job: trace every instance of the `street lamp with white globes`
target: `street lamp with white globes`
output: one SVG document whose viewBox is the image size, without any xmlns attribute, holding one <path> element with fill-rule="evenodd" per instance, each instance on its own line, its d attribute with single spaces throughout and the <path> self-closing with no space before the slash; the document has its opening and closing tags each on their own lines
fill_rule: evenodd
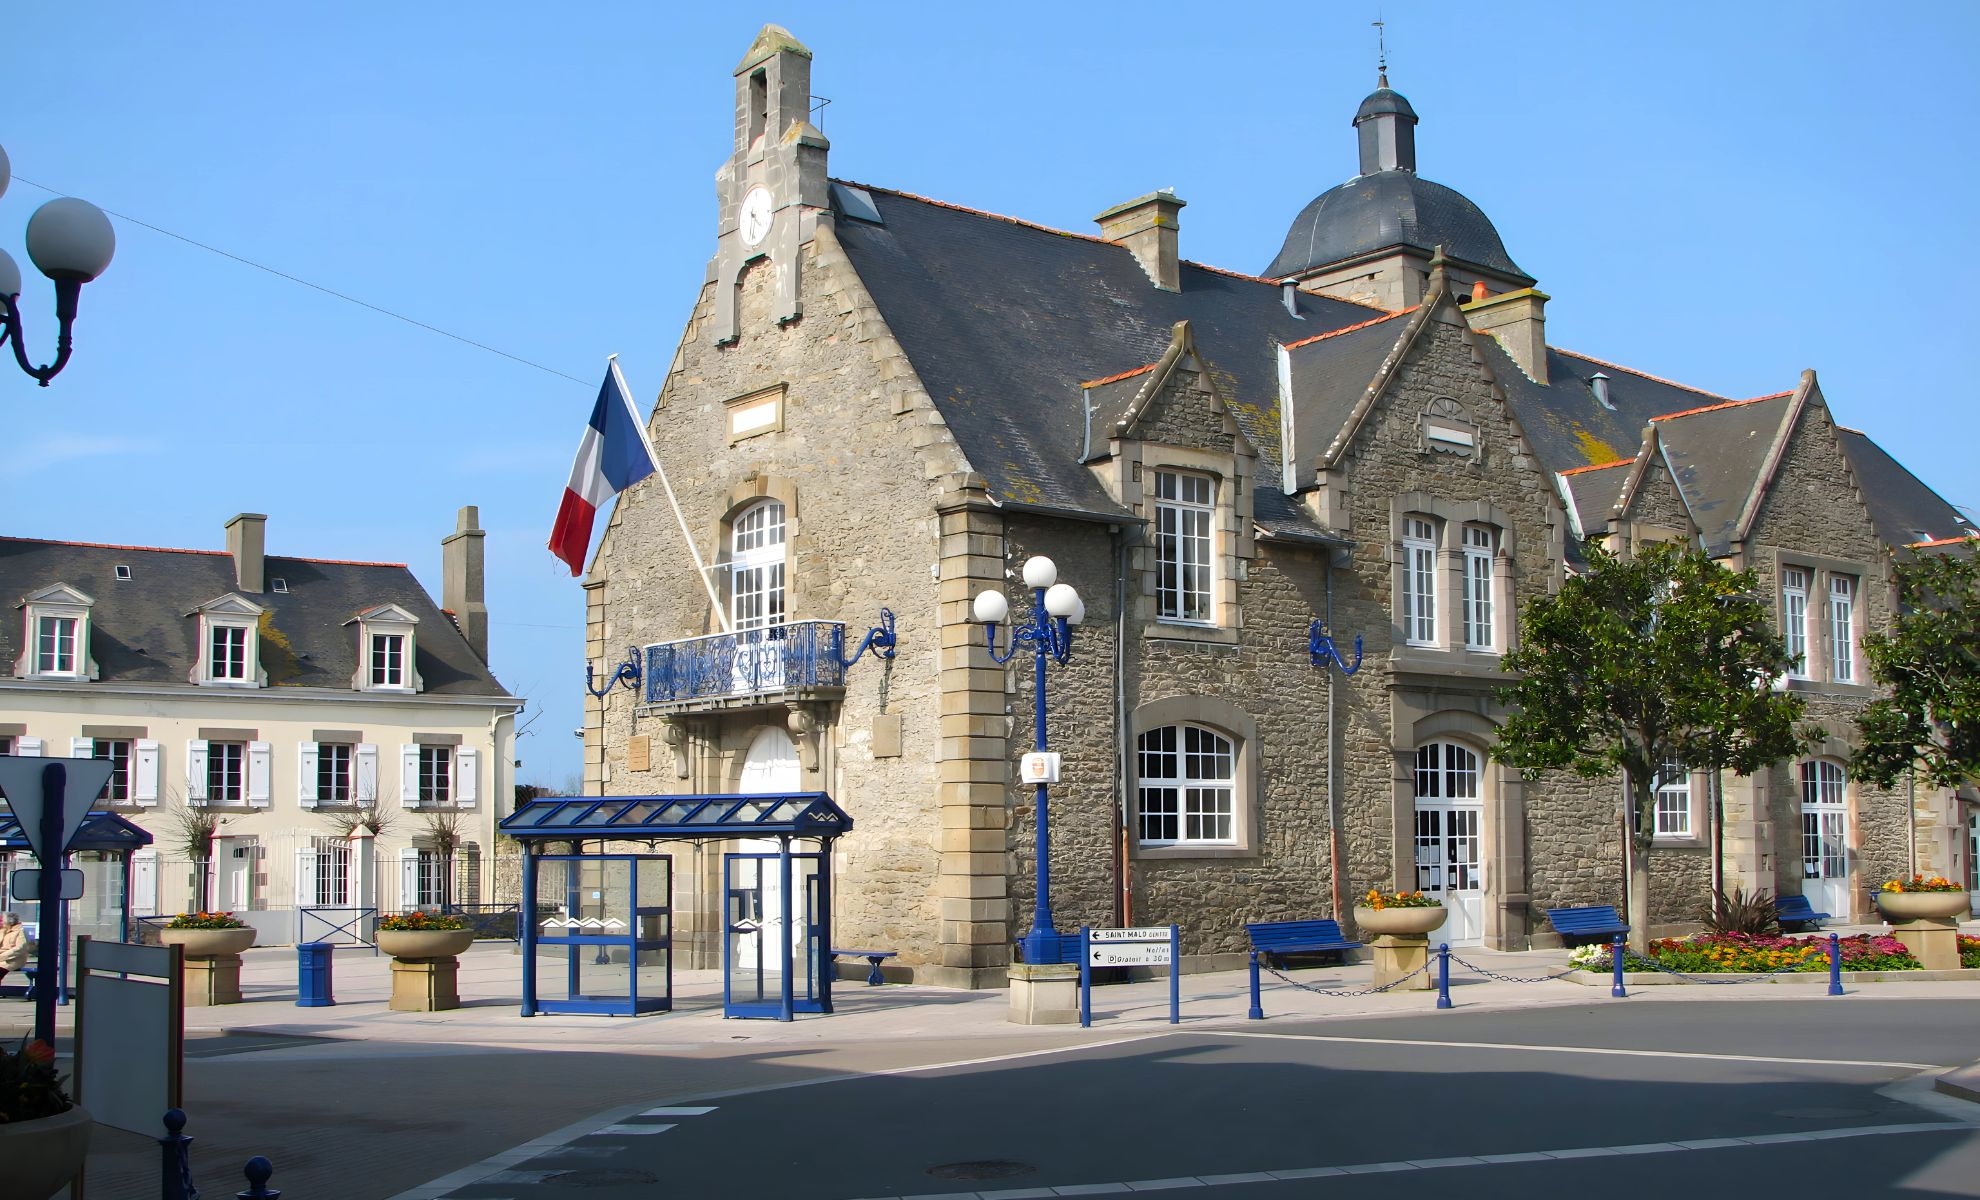
<svg viewBox="0 0 1980 1200">
<path fill-rule="evenodd" d="M 34 367 L 26 354 L 17 299 L 22 289 L 22 275 L 13 258 L 0 249 L 0 338 L 10 343 L 20 368 L 44 386 L 67 365 L 72 349 L 71 334 L 82 286 L 105 271 L 115 251 L 115 232 L 103 212 L 88 202 L 72 197 L 61 197 L 43 204 L 29 219 L 26 236 L 28 252 L 32 263 L 55 284 L 58 330 L 56 358 L 46 366 Z M 0 195 L 4 195 L 11 178 L 10 165 L 4 149 L 0 149 Z"/>
<path fill-rule="evenodd" d="M 1045 718 L 1047 655 L 1063 665 L 1070 659 L 1071 629 L 1084 621 L 1085 603 L 1071 585 L 1057 582 L 1056 566 L 1048 557 L 1036 556 L 1024 562 L 1023 580 L 1033 593 L 1031 616 L 1026 623 L 1011 627 L 1003 654 L 997 650 L 997 627 L 1009 617 L 1010 603 L 1000 590 L 980 591 L 973 600 L 973 616 L 986 627 L 986 646 L 993 661 L 1001 665 L 1011 660 L 1021 643 L 1031 642 L 1035 657 L 1034 741 L 1038 755 L 1046 755 L 1048 744 Z M 1035 824 L 1036 876 L 1035 900 L 1031 930 L 1018 942 L 1025 964 L 1035 965 L 1073 962 L 1073 950 L 1055 929 L 1050 905 L 1047 782 L 1042 775 L 1036 784 Z"/>
</svg>

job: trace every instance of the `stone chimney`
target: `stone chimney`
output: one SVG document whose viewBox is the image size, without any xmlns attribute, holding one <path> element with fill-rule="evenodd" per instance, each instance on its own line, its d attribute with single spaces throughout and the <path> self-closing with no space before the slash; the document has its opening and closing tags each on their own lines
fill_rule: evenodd
<svg viewBox="0 0 1980 1200">
<path fill-rule="evenodd" d="M 1543 385 L 1548 383 L 1544 308 L 1549 297 L 1536 289 L 1527 288 L 1478 298 L 1474 288 L 1474 299 L 1461 306 L 1470 326 L 1476 333 L 1496 335 L 1509 353 L 1529 376 Z"/>
<path fill-rule="evenodd" d="M 1180 291 L 1178 231 L 1180 209 L 1187 203 L 1165 189 L 1110 208 L 1095 216 L 1104 241 L 1124 246 L 1133 253 L 1156 287 L 1173 292 Z"/>
<path fill-rule="evenodd" d="M 442 606 L 448 610 L 471 648 L 485 661 L 488 654 L 487 610 L 484 600 L 484 532 L 478 525 L 478 506 L 464 506 L 458 510 L 456 532 L 443 539 Z"/>
<path fill-rule="evenodd" d="M 227 551 L 234 561 L 238 591 L 250 595 L 261 594 L 265 589 L 265 527 L 267 518 L 265 514 L 241 513 L 230 519 L 225 526 Z"/>
</svg>

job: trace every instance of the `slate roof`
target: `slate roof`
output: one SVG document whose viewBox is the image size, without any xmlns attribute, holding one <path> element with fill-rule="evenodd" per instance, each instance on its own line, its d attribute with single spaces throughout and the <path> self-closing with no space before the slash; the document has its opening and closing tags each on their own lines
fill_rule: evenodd
<svg viewBox="0 0 1980 1200">
<path fill-rule="evenodd" d="M 1926 541 L 1962 538 L 1977 527 L 1862 432 L 1838 425 L 1838 434 L 1881 539 L 1894 546 Z"/>
<path fill-rule="evenodd" d="M 1631 458 L 1605 464 L 1579 467 L 1561 473 L 1560 477 L 1571 505 L 1570 515 L 1581 535 L 1585 537 L 1606 531 L 1611 513 L 1624 488 L 1635 460 Z"/>
<path fill-rule="evenodd" d="M 1511 259 L 1495 227 L 1478 206 L 1456 190 L 1419 176 L 1415 171 L 1398 169 L 1357 176 L 1320 194 L 1292 221 L 1281 250 L 1263 274 L 1276 279 L 1403 244 L 1419 249 L 1426 257 L 1441 245 L 1447 258 L 1480 266 L 1531 284 L 1532 280 Z"/>
<path fill-rule="evenodd" d="M 1294 465 L 1298 487 L 1312 486 L 1317 466 L 1367 391 L 1381 365 L 1407 329 L 1414 308 L 1365 320 L 1341 330 L 1312 336 L 1286 346 L 1291 369 L 1289 373 L 1294 409 L 1292 425 Z"/>
<path fill-rule="evenodd" d="M 1080 461 L 1086 434 L 1080 384 L 1154 363 L 1168 349 L 1176 321 L 1190 321 L 1194 342 L 1243 432 L 1267 465 L 1279 462 L 1276 346 L 1370 319 L 1370 307 L 1325 297 L 1298 295 L 1299 318 L 1289 313 L 1276 283 L 1184 262 L 1179 293 L 1155 289 L 1129 250 L 1100 240 L 860 184 L 837 183 L 835 233 L 962 450 L 999 502 L 1112 520 L 1126 515 Z M 1314 535 L 1325 533 L 1276 488 L 1257 489 L 1254 515 L 1265 528 Z M 858 219 L 868 203 L 880 221 Z"/>
<path fill-rule="evenodd" d="M 1707 551 L 1715 556 L 1729 553 L 1747 502 L 1792 405 L 1792 393 L 1783 393 L 1747 401 L 1728 402 L 1655 418 L 1666 458 L 1680 485 Z"/>
<path fill-rule="evenodd" d="M 25 595 L 63 582 L 91 596 L 91 650 L 103 682 L 196 686 L 189 681 L 199 657 L 198 619 L 185 614 L 237 588 L 232 557 L 225 552 L 118 546 L 0 537 L 0 597 L 12 611 L 0 615 L 0 678 L 7 676 L 21 655 L 25 627 L 20 606 Z M 344 624 L 360 611 L 390 602 L 417 615 L 415 666 L 426 694 L 499 697 L 509 694 L 404 565 L 270 556 L 265 558 L 265 578 L 286 580 L 288 593 L 241 594 L 270 611 L 260 639 L 260 660 L 270 687 L 320 687 L 349 691 L 357 666 L 357 629 Z M 114 568 L 120 564 L 131 567 L 130 580 L 116 580 Z"/>
</svg>

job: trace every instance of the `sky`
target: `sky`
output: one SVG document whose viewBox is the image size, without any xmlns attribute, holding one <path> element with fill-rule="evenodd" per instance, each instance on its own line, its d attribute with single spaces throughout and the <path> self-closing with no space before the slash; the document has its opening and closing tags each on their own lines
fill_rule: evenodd
<svg viewBox="0 0 1980 1200">
<path fill-rule="evenodd" d="M 1734 398 L 1787 390 L 1812 366 L 1838 419 L 1866 431 L 1951 501 L 1980 513 L 1971 434 L 1973 317 L 1956 290 L 1980 235 L 1980 4 L 1927 1 L 1891 11 L 1842 3 L 1294 3 L 677 5 L 652 3 L 158 4 L 14 0 L 0 57 L 7 93 L 0 134 L 16 178 L 0 202 L 0 241 L 28 278 L 21 302 L 31 358 L 53 357 L 53 288 L 28 265 L 22 233 L 33 209 L 56 193 L 81 196 L 118 215 L 116 260 L 83 294 L 73 361 L 47 390 L 0 363 L 0 534 L 217 550 L 233 513 L 266 512 L 270 554 L 406 562 L 438 598 L 441 545 L 459 505 L 478 504 L 487 539 L 492 668 L 529 705 L 518 779 L 563 788 L 580 772 L 583 592 L 544 544 L 609 353 L 650 408 L 716 245 L 714 174 L 731 150 L 734 67 L 764 22 L 782 23 L 810 48 L 832 174 L 1085 233 L 1099 210 L 1162 187 L 1183 196 L 1183 257 L 1245 273 L 1264 270 L 1305 202 L 1355 172 L 1352 113 L 1375 81 L 1375 17 L 1384 19 L 1392 83 L 1419 112 L 1419 171 L 1477 201 L 1547 294 L 1549 342 Z"/>
</svg>

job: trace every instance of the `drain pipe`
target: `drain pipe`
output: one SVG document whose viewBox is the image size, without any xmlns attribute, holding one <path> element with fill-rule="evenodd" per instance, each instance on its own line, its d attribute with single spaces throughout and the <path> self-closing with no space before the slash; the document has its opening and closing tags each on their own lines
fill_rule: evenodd
<svg viewBox="0 0 1980 1200">
<path fill-rule="evenodd" d="M 1114 673 L 1115 680 L 1114 717 L 1116 748 L 1116 787 L 1117 815 L 1114 853 L 1116 881 L 1115 919 L 1122 928 L 1132 927 L 1132 896 L 1129 857 L 1129 829 L 1130 807 L 1128 791 L 1132 777 L 1131 738 L 1126 672 L 1129 625 L 1127 609 L 1128 537 L 1125 527 L 1117 525 L 1108 527 L 1114 541 L 1116 573 L 1114 598 L 1115 614 Z"/>
<path fill-rule="evenodd" d="M 1337 921 L 1345 914 L 1342 872 L 1342 822 L 1339 781 L 1339 748 L 1336 717 L 1337 673 L 1332 663 L 1323 663 L 1322 668 L 1327 681 L 1327 743 L 1326 798 L 1329 830 L 1330 876 L 1332 911 Z M 1335 560 L 1340 551 L 1329 547 L 1325 557 L 1324 596 L 1325 617 L 1329 634 L 1334 633 L 1334 582 Z"/>
</svg>

